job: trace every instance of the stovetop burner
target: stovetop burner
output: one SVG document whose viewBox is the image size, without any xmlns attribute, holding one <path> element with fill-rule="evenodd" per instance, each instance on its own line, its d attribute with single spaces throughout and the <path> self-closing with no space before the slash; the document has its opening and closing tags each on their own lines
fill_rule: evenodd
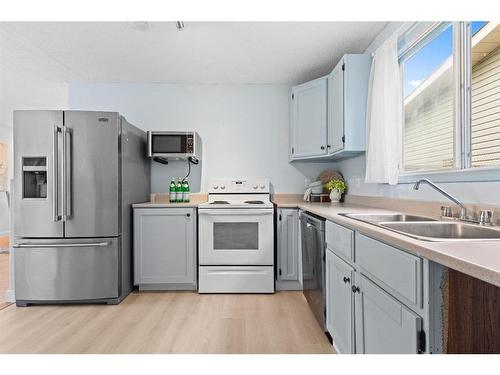
<svg viewBox="0 0 500 375">
<path fill-rule="evenodd" d="M 209 204 L 229 204 L 229 202 L 220 200 L 216 200 L 218 201 L 214 201 Z"/>
<path fill-rule="evenodd" d="M 264 202 L 259 200 L 248 200 L 250 201 L 246 201 L 243 203 L 250 204 L 264 204 Z"/>
</svg>

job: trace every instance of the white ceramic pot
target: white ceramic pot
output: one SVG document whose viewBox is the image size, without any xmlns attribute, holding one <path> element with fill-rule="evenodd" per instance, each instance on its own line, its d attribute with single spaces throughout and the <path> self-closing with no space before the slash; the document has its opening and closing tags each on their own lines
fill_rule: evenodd
<svg viewBox="0 0 500 375">
<path fill-rule="evenodd" d="M 341 197 L 341 192 L 336 189 L 332 189 L 330 193 L 330 199 L 332 203 L 338 203 L 340 201 Z"/>
</svg>

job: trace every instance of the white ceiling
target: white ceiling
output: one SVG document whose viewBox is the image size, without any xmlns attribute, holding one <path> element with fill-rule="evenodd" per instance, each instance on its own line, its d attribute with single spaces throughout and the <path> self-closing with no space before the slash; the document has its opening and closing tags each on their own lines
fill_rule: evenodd
<svg viewBox="0 0 500 375">
<path fill-rule="evenodd" d="M 363 52 L 376 36 L 385 26 L 385 22 L 185 22 L 185 29 L 178 32 L 174 22 L 150 22 L 145 30 L 138 30 L 137 23 L 127 22 L 14 22 L 3 24 L 24 41 L 31 44 L 60 63 L 69 73 L 69 79 L 92 82 L 197 83 L 207 84 L 218 83 L 247 83 L 264 84 L 301 83 L 328 73 L 343 54 Z"/>
</svg>

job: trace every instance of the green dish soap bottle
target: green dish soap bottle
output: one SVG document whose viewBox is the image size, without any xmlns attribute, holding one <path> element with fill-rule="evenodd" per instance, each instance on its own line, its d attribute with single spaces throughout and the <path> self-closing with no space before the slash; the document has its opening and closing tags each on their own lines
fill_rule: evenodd
<svg viewBox="0 0 500 375">
<path fill-rule="evenodd" d="M 176 196 L 176 202 L 178 203 L 182 203 L 183 199 L 182 188 L 182 182 L 181 178 L 178 178 L 176 185 L 176 190 L 175 188 Z"/>
<path fill-rule="evenodd" d="M 189 195 L 190 191 L 188 179 L 186 177 L 183 181 L 182 188 L 183 186 L 183 202 L 188 203 L 190 200 Z"/>
<path fill-rule="evenodd" d="M 171 203 L 175 203 L 176 201 L 176 187 L 175 178 L 173 177 L 172 176 L 169 188 L 169 202 Z"/>
</svg>

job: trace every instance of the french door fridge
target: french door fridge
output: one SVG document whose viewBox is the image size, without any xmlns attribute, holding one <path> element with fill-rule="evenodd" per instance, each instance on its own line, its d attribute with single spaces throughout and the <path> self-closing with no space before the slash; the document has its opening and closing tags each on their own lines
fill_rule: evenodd
<svg viewBox="0 0 500 375">
<path fill-rule="evenodd" d="M 121 178 L 122 168 L 121 147 L 122 119 L 118 113 L 106 112 L 62 111 L 15 111 L 14 116 L 14 177 L 13 210 L 15 285 L 16 302 L 19 306 L 34 303 L 67 302 L 99 302 L 117 303 L 122 293 L 122 231 Z"/>
</svg>

